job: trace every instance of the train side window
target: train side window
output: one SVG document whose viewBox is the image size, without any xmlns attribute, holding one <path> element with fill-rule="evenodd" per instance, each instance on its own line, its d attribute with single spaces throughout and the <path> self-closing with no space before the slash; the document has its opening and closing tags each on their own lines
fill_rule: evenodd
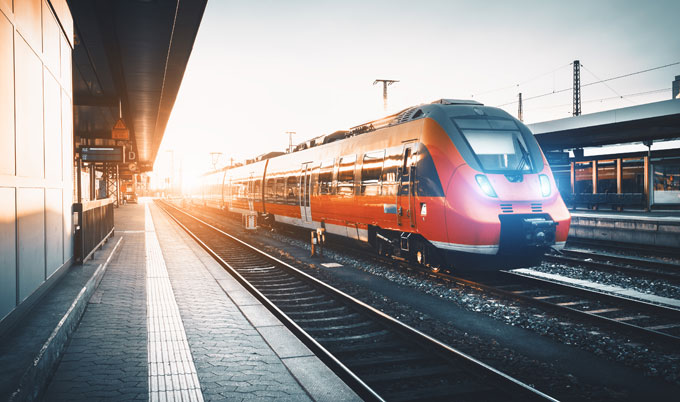
<svg viewBox="0 0 680 402">
<path fill-rule="evenodd" d="M 232 181 L 232 200 L 237 200 L 240 196 L 239 192 L 240 190 L 240 183 L 237 181 Z"/>
<path fill-rule="evenodd" d="M 261 195 L 261 180 L 255 180 L 253 184 L 253 191 L 251 195 L 252 198 L 255 199 L 260 199 Z"/>
<path fill-rule="evenodd" d="M 241 198 L 246 198 L 246 196 L 247 182 L 242 180 L 243 181 L 238 182 L 238 197 Z"/>
<path fill-rule="evenodd" d="M 318 165 L 312 168 L 311 181 L 311 189 L 310 191 L 311 195 L 318 195 L 319 191 L 319 173 L 320 165 Z"/>
<path fill-rule="evenodd" d="M 266 184 L 265 193 L 265 197 L 267 202 L 274 202 L 275 198 L 275 178 L 271 178 L 267 180 Z"/>
<path fill-rule="evenodd" d="M 356 155 L 349 155 L 341 158 L 339 162 L 339 166 L 337 182 L 337 193 L 345 195 L 354 195 L 354 178 L 356 159 Z"/>
<path fill-rule="evenodd" d="M 385 150 L 380 151 L 366 153 L 363 158 L 361 178 L 361 195 L 380 195 L 380 182 L 383 166 Z"/>
<path fill-rule="evenodd" d="M 403 147 L 401 146 L 387 148 L 381 177 L 382 187 L 382 195 L 397 195 L 397 179 L 398 167 L 402 165 Z"/>
<path fill-rule="evenodd" d="M 322 162 L 319 172 L 318 177 L 319 194 L 331 194 L 332 183 L 333 181 L 333 174 L 334 160 L 333 159 Z"/>
<path fill-rule="evenodd" d="M 284 180 L 283 176 L 282 178 L 277 178 L 276 183 L 275 189 L 276 193 L 275 197 L 277 203 L 285 203 Z"/>
<path fill-rule="evenodd" d="M 287 195 L 286 198 L 286 203 L 293 205 L 298 205 L 299 183 L 299 176 L 292 175 L 286 178 L 286 188 L 285 190 Z"/>
</svg>

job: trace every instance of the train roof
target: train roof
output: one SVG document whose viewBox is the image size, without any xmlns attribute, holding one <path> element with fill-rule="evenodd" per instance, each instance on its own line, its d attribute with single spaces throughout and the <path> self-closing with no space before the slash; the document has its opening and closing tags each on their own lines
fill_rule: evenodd
<svg viewBox="0 0 680 402">
<path fill-rule="evenodd" d="M 474 100 L 453 99 L 443 98 L 434 101 L 428 104 L 422 104 L 406 108 L 394 114 L 372 121 L 352 127 L 348 130 L 342 130 L 312 138 L 301 143 L 294 147 L 292 152 L 296 152 L 363 134 L 375 131 L 379 129 L 404 123 L 421 118 L 426 116 L 427 112 L 433 109 L 438 109 L 444 106 L 453 106 L 482 107 L 486 110 L 492 109 L 497 110 L 507 116 L 507 113 L 499 109 L 484 106 L 484 104 Z M 245 161 L 246 165 L 285 154 L 281 152 L 271 152 Z M 230 169 L 232 167 L 227 167 L 220 170 Z"/>
</svg>

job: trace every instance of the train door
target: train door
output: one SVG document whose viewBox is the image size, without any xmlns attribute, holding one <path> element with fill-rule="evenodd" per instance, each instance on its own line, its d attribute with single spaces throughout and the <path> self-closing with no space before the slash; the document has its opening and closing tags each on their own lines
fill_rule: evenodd
<svg viewBox="0 0 680 402">
<path fill-rule="evenodd" d="M 312 222 L 311 205 L 310 201 L 311 185 L 312 171 L 310 162 L 301 164 L 300 177 L 300 186 L 299 199 L 301 214 L 301 218 L 303 222 Z"/>
<path fill-rule="evenodd" d="M 415 191 L 414 187 L 415 173 L 414 165 L 415 161 L 414 155 L 416 148 L 416 142 L 405 143 L 403 149 L 401 166 L 399 167 L 397 180 L 398 184 L 396 206 L 397 204 L 397 224 L 406 230 L 406 227 L 414 228 L 416 222 L 414 208 L 415 210 Z"/>
<path fill-rule="evenodd" d="M 227 189 L 228 205 L 228 210 L 231 211 L 233 207 L 233 189 L 231 177 L 229 177 L 227 181 L 228 191 Z"/>
<path fill-rule="evenodd" d="M 222 180 L 219 187 L 221 191 L 220 192 L 220 199 L 218 199 L 218 204 L 221 209 L 225 209 L 226 205 L 226 199 L 225 191 L 227 191 L 228 182 L 226 180 L 226 170 L 223 175 Z M 213 192 L 217 189 L 213 189 L 213 183 L 210 181 L 206 181 L 208 187 L 207 192 L 206 202 L 211 202 L 213 197 L 212 196 Z"/>
<path fill-rule="evenodd" d="M 254 202 L 255 198 L 254 189 L 254 175 L 252 171 L 248 180 L 247 188 L 248 210 L 250 211 L 254 211 Z"/>
</svg>

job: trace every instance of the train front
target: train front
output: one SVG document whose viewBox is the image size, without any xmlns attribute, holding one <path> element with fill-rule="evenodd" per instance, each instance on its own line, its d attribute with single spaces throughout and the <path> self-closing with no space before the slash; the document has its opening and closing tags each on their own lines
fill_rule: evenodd
<svg viewBox="0 0 680 402">
<path fill-rule="evenodd" d="M 445 188 L 448 249 L 467 254 L 499 256 L 505 265 L 521 266 L 536 263 L 542 254 L 550 248 L 563 248 L 567 239 L 571 217 L 557 189 L 552 172 L 536 140 L 527 127 L 504 111 L 496 108 L 470 105 L 440 106 L 437 121 L 455 148 L 446 153 L 449 169 L 443 169 L 448 179 L 441 177 Z"/>
</svg>

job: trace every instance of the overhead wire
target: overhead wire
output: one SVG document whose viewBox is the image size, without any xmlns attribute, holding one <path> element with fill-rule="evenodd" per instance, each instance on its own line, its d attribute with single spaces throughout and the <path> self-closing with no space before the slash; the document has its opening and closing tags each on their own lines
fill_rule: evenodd
<svg viewBox="0 0 680 402">
<path fill-rule="evenodd" d="M 633 97 L 652 94 L 669 91 L 672 89 L 669 87 L 660 89 L 629 94 L 622 95 L 611 97 L 582 101 L 582 103 L 591 103 L 607 101 L 619 99 L 627 97 Z M 541 107 L 536 107 L 530 108 L 527 110 L 542 110 L 553 109 L 562 107 L 571 106 L 573 103 L 563 103 L 565 104 L 554 105 Z"/>
<path fill-rule="evenodd" d="M 583 68 L 597 80 L 604 85 L 615 94 L 620 98 L 625 100 L 633 104 L 637 104 L 636 103 L 628 99 L 612 88 L 606 81 L 601 79 L 585 66 L 585 65 L 581 64 L 582 69 Z"/>
<path fill-rule="evenodd" d="M 584 87 L 601 83 L 610 81 L 635 75 L 656 70 L 680 64 L 680 61 L 664 65 L 643 70 L 618 76 L 612 77 L 606 79 L 584 84 L 580 87 Z"/>
<path fill-rule="evenodd" d="M 585 87 L 614 80 L 628 77 L 639 74 L 656 70 L 680 64 L 680 60 L 679 62 L 670 63 L 665 65 L 655 67 L 609 78 L 592 82 L 585 84 L 581 85 L 582 88 Z M 559 93 L 568 91 L 573 89 L 573 87 L 569 87 L 571 88 L 566 88 L 530 97 L 524 97 L 522 101 L 526 101 L 543 97 Z M 495 107 L 501 107 L 510 105 L 518 103 L 518 99 L 513 101 L 498 105 Z M 590 73 L 597 78 L 590 70 L 586 70 Z M 612 88 L 608 86 L 610 89 L 616 93 Z"/>
<path fill-rule="evenodd" d="M 538 75 L 526 80 L 522 81 L 518 83 L 494 89 L 488 90 L 470 95 L 473 97 L 486 94 L 500 91 L 521 86 L 550 74 L 554 74 L 556 72 L 561 69 L 569 66 L 574 63 L 568 63 L 552 70 Z"/>
</svg>

